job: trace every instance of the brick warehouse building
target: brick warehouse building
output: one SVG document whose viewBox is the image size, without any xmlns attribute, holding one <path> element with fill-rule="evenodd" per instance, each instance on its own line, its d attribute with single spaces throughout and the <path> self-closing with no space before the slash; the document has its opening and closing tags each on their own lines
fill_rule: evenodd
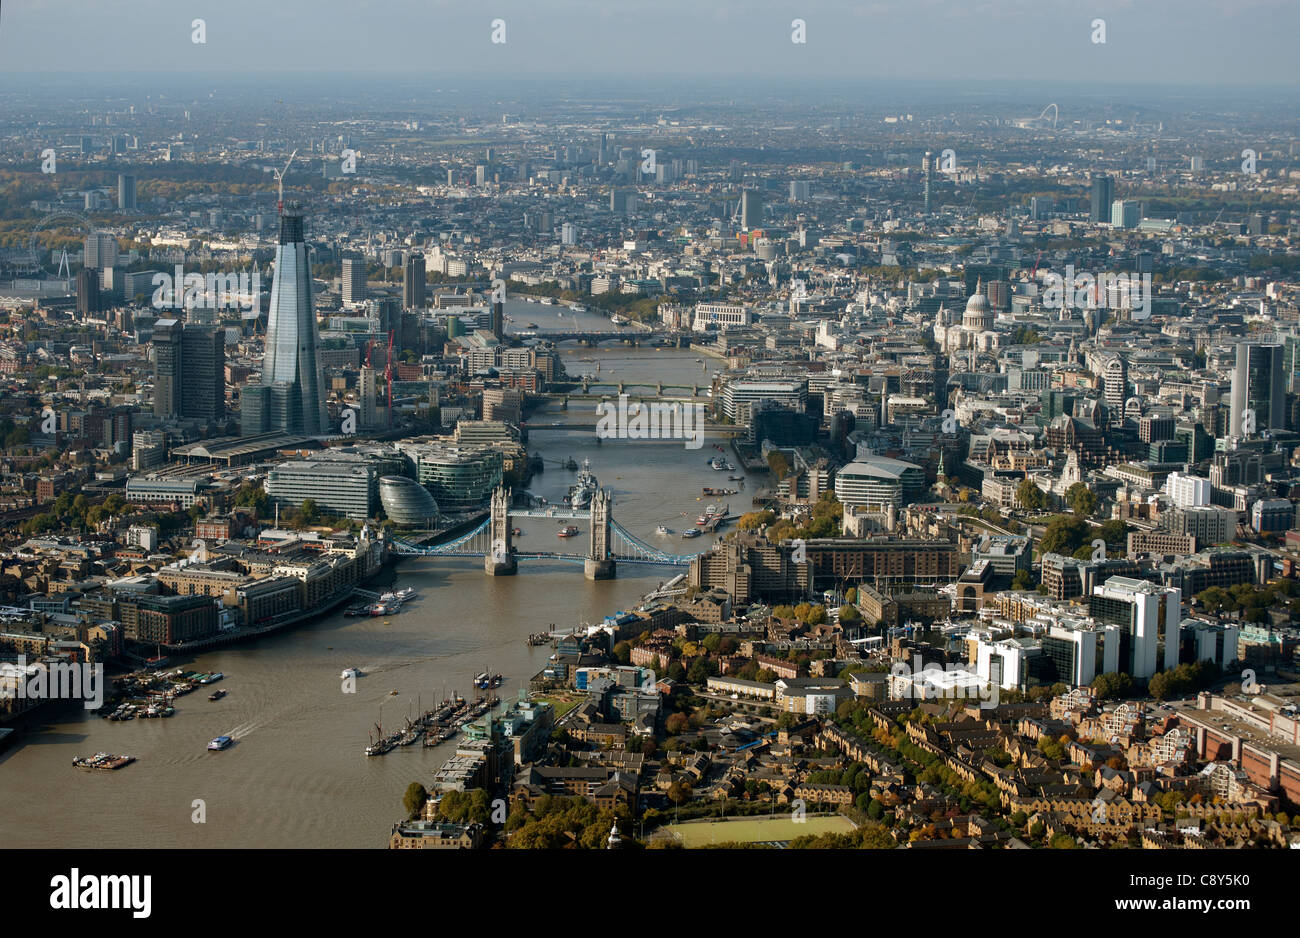
<svg viewBox="0 0 1300 938">
<path fill-rule="evenodd" d="M 1267 694 L 1257 697 L 1250 702 L 1221 697 L 1202 691 L 1194 704 L 1175 705 L 1178 724 L 1193 734 L 1196 755 L 1202 760 L 1230 762 L 1244 771 L 1250 781 L 1266 791 L 1279 794 L 1293 803 L 1300 803 L 1300 718 L 1291 708 L 1293 703 Z"/>
</svg>

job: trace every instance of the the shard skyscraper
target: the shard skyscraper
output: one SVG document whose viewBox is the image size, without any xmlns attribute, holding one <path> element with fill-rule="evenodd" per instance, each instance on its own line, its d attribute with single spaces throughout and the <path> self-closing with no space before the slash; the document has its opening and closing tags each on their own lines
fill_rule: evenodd
<svg viewBox="0 0 1300 938">
<path fill-rule="evenodd" d="M 274 278 L 271 292 L 261 390 L 245 397 L 251 398 L 244 433 L 276 430 L 292 434 L 317 435 L 326 433 L 328 428 L 316 322 L 312 300 L 312 282 L 308 248 L 304 241 L 302 210 L 290 203 L 281 216 L 280 238 L 276 252 Z"/>
</svg>

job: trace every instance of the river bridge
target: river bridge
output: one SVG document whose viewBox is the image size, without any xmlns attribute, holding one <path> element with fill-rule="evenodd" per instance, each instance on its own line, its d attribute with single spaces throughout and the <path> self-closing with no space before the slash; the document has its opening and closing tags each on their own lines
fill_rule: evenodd
<svg viewBox="0 0 1300 938">
<path fill-rule="evenodd" d="M 612 517 L 612 496 L 604 489 L 596 492 L 589 510 L 557 507 L 521 509 L 511 507 L 511 490 L 499 485 L 492 494 L 490 516 L 475 528 L 445 543 L 431 546 L 417 545 L 394 537 L 390 542 L 389 551 L 400 555 L 422 556 L 483 557 L 485 573 L 492 576 L 514 575 L 519 560 L 556 560 L 582 564 L 587 579 L 609 579 L 615 577 L 618 564 L 686 566 L 708 548 L 686 554 L 674 554 L 641 540 L 627 530 Z M 589 520 L 590 524 L 586 553 L 539 550 L 519 550 L 513 543 L 511 518 L 531 518 Z"/>
</svg>

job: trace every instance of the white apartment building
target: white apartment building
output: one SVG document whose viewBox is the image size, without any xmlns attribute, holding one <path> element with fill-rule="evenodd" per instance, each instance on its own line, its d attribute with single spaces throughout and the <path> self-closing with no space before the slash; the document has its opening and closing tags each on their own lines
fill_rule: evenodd
<svg viewBox="0 0 1300 938">
<path fill-rule="evenodd" d="M 358 520 L 365 520 L 373 515 L 378 495 L 377 485 L 378 469 L 376 464 L 343 462 L 338 460 L 322 461 L 301 460 L 288 462 L 272 468 L 264 488 L 273 501 L 285 508 L 298 509 L 306 499 L 312 499 L 323 514 L 336 515 Z"/>
<path fill-rule="evenodd" d="M 1182 508 L 1206 506 L 1210 504 L 1211 496 L 1211 480 L 1175 471 L 1167 477 L 1165 491 L 1176 506 Z"/>
<path fill-rule="evenodd" d="M 695 331 L 705 331 L 710 324 L 727 327 L 744 326 L 750 325 L 752 321 L 752 314 L 750 309 L 742 305 L 701 303 L 696 305 L 694 314 L 693 327 Z"/>
</svg>

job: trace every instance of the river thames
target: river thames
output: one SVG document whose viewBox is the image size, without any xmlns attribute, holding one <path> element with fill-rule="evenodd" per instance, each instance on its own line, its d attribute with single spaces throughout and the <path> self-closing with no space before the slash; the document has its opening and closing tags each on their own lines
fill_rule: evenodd
<svg viewBox="0 0 1300 938">
<path fill-rule="evenodd" d="M 489 668 L 506 676 L 501 698 L 513 697 L 544 664 L 553 649 L 525 645 L 529 633 L 578 625 L 627 608 L 685 567 L 622 565 L 613 581 L 586 581 L 579 563 L 522 560 L 516 577 L 488 578 L 479 559 L 405 558 L 395 567 L 397 585 L 419 591 L 398 616 L 362 620 L 335 614 L 280 634 L 187 659 L 174 658 L 171 667 L 224 672 L 227 698 L 212 703 L 201 690 L 179 699 L 173 719 L 109 722 L 77 710 L 51 715 L 18 736 L 0 756 L 0 829 L 10 847 L 384 847 L 393 822 L 402 817 L 401 795 L 412 780 L 428 785 L 455 745 L 401 747 L 380 758 L 361 753 L 376 722 L 388 730 L 455 691 L 472 697 L 471 677 Z M 529 489 L 557 503 L 575 475 L 558 464 L 589 459 L 592 470 L 613 495 L 613 516 L 634 535 L 673 553 L 695 553 L 715 538 L 680 539 L 706 503 L 729 504 L 734 514 L 747 510 L 756 480 L 748 480 L 740 495 L 703 498 L 701 487 L 739 487 L 706 464 L 724 439 L 707 437 L 703 449 L 686 449 L 681 442 L 596 441 L 593 430 L 552 428 L 545 409 L 531 418 L 529 451 L 542 453 L 546 467 Z M 596 369 L 617 379 L 708 382 L 695 351 L 614 346 L 578 349 L 566 343 L 561 354 L 572 374 Z M 563 549 L 552 520 L 520 519 L 519 550 L 585 549 L 587 527 Z M 73 768 L 72 759 L 101 750 L 137 756 L 138 762 L 117 772 L 89 773 Z M 223 733 L 237 740 L 226 752 L 207 752 L 207 741 Z M 362 668 L 353 694 L 343 694 L 342 668 Z M 549 307 L 511 303 L 517 319 Z M 207 820 L 195 824 L 196 800 L 202 801 Z M 655 534 L 660 524 L 673 530 L 669 536 Z M 718 366 L 705 356 L 708 374 Z"/>
</svg>

